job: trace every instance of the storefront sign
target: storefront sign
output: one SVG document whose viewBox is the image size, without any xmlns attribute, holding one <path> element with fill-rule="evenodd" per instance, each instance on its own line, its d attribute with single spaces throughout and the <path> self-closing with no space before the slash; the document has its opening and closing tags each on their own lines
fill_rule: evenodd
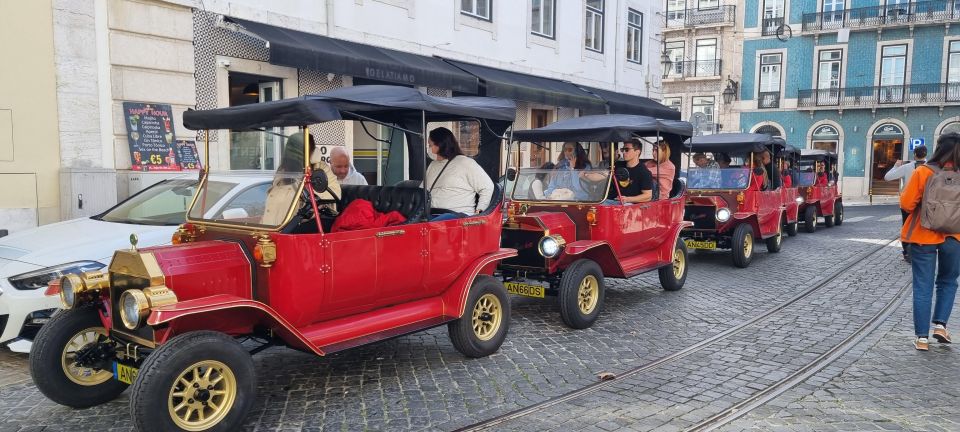
<svg viewBox="0 0 960 432">
<path fill-rule="evenodd" d="M 131 170 L 140 171 L 181 171 L 174 148 L 175 137 L 174 133 L 172 109 L 168 104 L 152 104 L 128 102 L 124 102 L 123 107 L 132 166 Z"/>
<path fill-rule="evenodd" d="M 191 140 L 176 140 L 176 157 L 180 167 L 183 170 L 190 170 L 201 169 L 202 167 L 195 141 Z"/>
</svg>

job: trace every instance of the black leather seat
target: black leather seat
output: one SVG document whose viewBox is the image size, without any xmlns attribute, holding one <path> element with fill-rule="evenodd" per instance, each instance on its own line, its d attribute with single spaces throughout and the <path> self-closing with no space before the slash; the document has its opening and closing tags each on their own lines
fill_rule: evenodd
<svg viewBox="0 0 960 432">
<path fill-rule="evenodd" d="M 371 202 L 375 210 L 382 212 L 398 211 L 407 218 L 408 223 L 419 222 L 428 212 L 429 193 L 420 188 L 365 185 L 341 185 L 342 194 L 338 209 L 341 213 L 349 203 L 356 199 L 364 199 Z"/>
<path fill-rule="evenodd" d="M 685 191 L 686 187 L 686 183 L 679 178 L 675 178 L 671 190 L 671 194 L 670 198 L 676 198 L 682 195 Z"/>
</svg>

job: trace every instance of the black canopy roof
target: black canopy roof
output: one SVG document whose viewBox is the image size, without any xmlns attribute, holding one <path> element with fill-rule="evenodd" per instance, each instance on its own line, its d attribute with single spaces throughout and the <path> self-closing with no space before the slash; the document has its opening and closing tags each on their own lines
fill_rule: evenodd
<svg viewBox="0 0 960 432">
<path fill-rule="evenodd" d="M 270 62 L 274 64 L 317 70 L 407 85 L 416 85 L 443 88 L 477 95 L 478 79 L 436 58 L 327 37 L 236 18 L 228 18 L 233 22 L 241 25 L 248 31 L 269 42 Z"/>
<path fill-rule="evenodd" d="M 481 79 L 482 95 L 540 103 L 548 105 L 577 108 L 586 113 L 593 114 L 606 113 L 606 105 L 604 100 L 583 90 L 570 82 L 505 70 L 448 59 L 443 60 Z"/>
<path fill-rule="evenodd" d="M 688 151 L 695 152 L 714 152 L 737 153 L 760 152 L 766 150 L 773 150 L 777 153 L 787 145 L 782 138 L 772 136 L 767 134 L 745 133 L 722 133 L 696 137 L 687 140 L 686 144 Z"/>
<path fill-rule="evenodd" d="M 838 160 L 838 154 L 824 150 L 818 149 L 801 149 L 801 160 L 817 160 L 821 161 L 829 159 L 829 160 L 836 161 Z"/>
<path fill-rule="evenodd" d="M 513 138 L 518 141 L 539 142 L 579 141 L 618 142 L 627 141 L 637 135 L 648 136 L 659 134 L 686 137 L 692 136 L 692 126 L 688 122 L 676 120 L 667 120 L 638 115 L 616 114 L 604 114 L 579 117 L 559 121 L 537 129 L 513 131 Z"/>
<path fill-rule="evenodd" d="M 357 120 L 366 117 L 383 122 L 392 123 L 413 119 L 419 119 L 422 113 L 426 114 L 427 121 L 444 121 L 473 118 L 511 122 L 515 119 L 516 104 L 510 100 L 482 97 L 437 97 L 428 95 L 416 89 L 398 86 L 373 85 L 347 87 L 317 94 L 263 103 L 208 110 L 190 110 L 184 113 L 184 126 L 190 129 L 225 129 L 244 130 L 268 127 L 300 126 L 335 120 Z"/>
<path fill-rule="evenodd" d="M 627 114 L 640 115 L 664 119 L 675 120 L 680 120 L 681 116 L 679 111 L 670 108 L 656 101 L 645 97 L 632 95 L 586 86 L 579 86 L 582 88 L 596 95 L 605 100 L 610 114 Z"/>
</svg>

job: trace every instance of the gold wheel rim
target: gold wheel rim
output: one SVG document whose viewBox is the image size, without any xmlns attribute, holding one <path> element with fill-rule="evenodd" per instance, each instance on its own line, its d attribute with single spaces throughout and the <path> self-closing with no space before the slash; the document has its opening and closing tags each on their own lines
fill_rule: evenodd
<svg viewBox="0 0 960 432">
<path fill-rule="evenodd" d="M 674 253 L 673 262 L 673 271 L 675 279 L 678 280 L 683 276 L 685 269 L 685 261 L 684 256 L 681 249 L 677 248 Z"/>
<path fill-rule="evenodd" d="M 745 257 L 749 258 L 751 256 L 753 248 L 753 242 L 752 235 L 748 233 L 748 234 L 745 235 L 744 240 L 744 257 Z"/>
<path fill-rule="evenodd" d="M 596 277 L 592 275 L 586 275 L 583 279 L 580 284 L 578 292 L 578 305 L 582 313 L 586 315 L 590 314 L 597 305 L 599 297 L 599 283 Z"/>
<path fill-rule="evenodd" d="M 100 327 L 91 327 L 80 331 L 75 334 L 69 339 L 62 352 L 61 359 L 61 364 L 66 377 L 75 383 L 84 386 L 93 386 L 101 384 L 111 379 L 113 375 L 111 371 L 105 370 L 95 370 L 89 367 L 84 367 L 77 365 L 76 359 L 77 351 L 90 344 L 97 341 L 99 336 L 107 336 L 106 328 Z"/>
<path fill-rule="evenodd" d="M 503 317 L 503 310 L 499 299 L 496 295 L 487 293 L 480 297 L 475 304 L 472 314 L 472 325 L 475 335 L 479 340 L 484 341 L 492 339 L 497 333 L 501 325 Z"/>
<path fill-rule="evenodd" d="M 237 392 L 237 380 L 231 369 L 221 362 L 212 360 L 205 360 L 196 363 L 187 368 L 180 374 L 171 387 L 168 398 L 168 408 L 169 414 L 177 427 L 189 431 L 199 431 L 209 429 L 221 421 L 230 411 L 236 400 Z"/>
</svg>

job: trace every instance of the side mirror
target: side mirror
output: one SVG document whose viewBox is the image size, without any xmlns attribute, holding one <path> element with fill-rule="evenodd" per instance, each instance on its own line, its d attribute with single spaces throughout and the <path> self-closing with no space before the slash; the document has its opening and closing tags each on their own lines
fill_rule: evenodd
<svg viewBox="0 0 960 432">
<path fill-rule="evenodd" d="M 329 180 L 323 170 L 318 170 L 311 173 L 310 183 L 315 193 L 321 193 L 327 191 L 329 184 Z"/>
<path fill-rule="evenodd" d="M 515 181 L 517 177 L 517 170 L 513 168 L 508 168 L 506 172 L 506 177 L 508 181 Z"/>
<path fill-rule="evenodd" d="M 617 181 L 621 182 L 625 181 L 629 179 L 629 173 L 627 169 L 623 167 L 619 167 L 614 170 L 614 175 Z"/>
</svg>

